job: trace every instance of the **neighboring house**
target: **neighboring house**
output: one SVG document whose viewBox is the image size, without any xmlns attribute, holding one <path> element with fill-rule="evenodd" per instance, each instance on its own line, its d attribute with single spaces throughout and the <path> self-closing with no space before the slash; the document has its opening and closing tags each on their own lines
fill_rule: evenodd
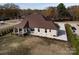
<svg viewBox="0 0 79 59">
<path fill-rule="evenodd" d="M 46 20 L 46 19 L 43 15 L 39 14 L 35 14 L 37 13 L 29 15 L 23 20 L 22 21 L 22 22 L 15 26 L 14 27 L 13 31 L 15 35 L 16 34 L 21 35 L 27 34 L 39 36 L 52 38 L 56 36 L 57 36 L 59 28 L 58 29 L 58 25 L 51 21 Z"/>
</svg>

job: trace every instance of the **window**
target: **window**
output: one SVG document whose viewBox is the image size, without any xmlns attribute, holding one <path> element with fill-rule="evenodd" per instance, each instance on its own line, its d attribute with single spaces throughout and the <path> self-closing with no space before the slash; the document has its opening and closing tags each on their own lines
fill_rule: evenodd
<svg viewBox="0 0 79 59">
<path fill-rule="evenodd" d="M 18 32 L 17 28 L 16 30 L 15 28 L 15 32 Z"/>
<path fill-rule="evenodd" d="M 40 29 L 38 27 L 38 32 L 40 32 Z"/>
<path fill-rule="evenodd" d="M 31 28 L 31 31 L 34 31 L 34 28 Z"/>
<path fill-rule="evenodd" d="M 19 31 L 22 31 L 22 29 L 19 29 Z"/>
<path fill-rule="evenodd" d="M 47 33 L 47 29 L 45 29 L 45 33 Z"/>
</svg>

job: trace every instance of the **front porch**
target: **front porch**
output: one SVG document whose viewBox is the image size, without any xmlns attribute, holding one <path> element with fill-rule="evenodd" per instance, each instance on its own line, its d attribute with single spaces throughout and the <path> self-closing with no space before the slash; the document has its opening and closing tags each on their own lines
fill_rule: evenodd
<svg viewBox="0 0 79 59">
<path fill-rule="evenodd" d="M 19 35 L 25 35 L 23 34 L 27 33 L 27 29 L 23 28 L 15 28 L 14 30 L 13 28 L 13 33 Z"/>
<path fill-rule="evenodd" d="M 14 28 L 13 31 L 13 33 L 19 35 L 30 34 L 33 30 L 34 29 L 28 28 Z"/>
</svg>

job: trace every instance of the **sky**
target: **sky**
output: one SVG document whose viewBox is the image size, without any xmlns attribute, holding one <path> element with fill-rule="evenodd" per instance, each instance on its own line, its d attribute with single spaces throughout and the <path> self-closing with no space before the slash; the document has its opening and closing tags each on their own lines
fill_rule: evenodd
<svg viewBox="0 0 79 59">
<path fill-rule="evenodd" d="M 22 9 L 29 9 L 27 8 L 32 9 L 44 9 L 50 6 L 56 7 L 59 3 L 14 3 L 17 5 Z M 67 7 L 75 5 L 79 5 L 79 3 L 65 3 L 63 4 Z M 4 5 L 4 3 L 0 3 L 0 5 Z"/>
</svg>

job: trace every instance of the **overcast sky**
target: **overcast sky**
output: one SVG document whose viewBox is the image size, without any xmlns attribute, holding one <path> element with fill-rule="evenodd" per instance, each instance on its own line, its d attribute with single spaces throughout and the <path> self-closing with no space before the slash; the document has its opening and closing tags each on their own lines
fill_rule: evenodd
<svg viewBox="0 0 79 59">
<path fill-rule="evenodd" d="M 52 6 L 56 7 L 59 3 L 14 3 L 19 6 L 20 6 L 21 9 L 26 9 L 30 8 L 31 9 L 43 9 L 47 7 Z M 75 5 L 79 5 L 79 3 L 64 3 L 64 4 L 66 7 Z M 1 4 L 0 2 L 1 5 L 5 4 L 3 3 Z"/>
</svg>

